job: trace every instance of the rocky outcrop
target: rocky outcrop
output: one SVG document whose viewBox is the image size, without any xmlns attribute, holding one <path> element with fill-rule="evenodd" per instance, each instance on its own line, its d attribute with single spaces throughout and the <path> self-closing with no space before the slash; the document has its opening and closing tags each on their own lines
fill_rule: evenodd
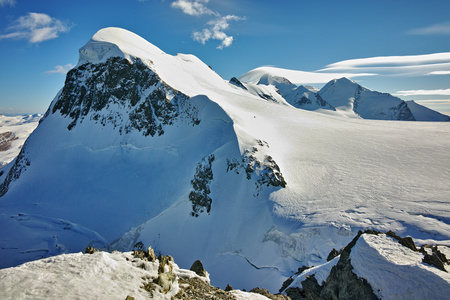
<svg viewBox="0 0 450 300">
<path fill-rule="evenodd" d="M 207 273 L 202 264 L 201 260 L 196 260 L 191 267 L 190 270 L 195 272 L 198 275 L 203 277 L 207 277 Z"/>
<path fill-rule="evenodd" d="M 329 259 L 340 255 L 337 262 L 331 269 L 327 278 L 323 283 L 319 283 L 314 272 L 300 278 L 305 278 L 301 283 L 300 288 L 297 281 L 296 286 L 291 286 L 294 281 L 293 276 L 284 283 L 281 291 L 285 289 L 285 293 L 293 299 L 378 299 L 372 287 L 365 278 L 360 278 L 355 274 L 351 259 L 351 255 L 352 249 L 363 234 L 368 235 L 381 235 L 381 232 L 370 230 L 364 232 L 360 231 L 357 235 L 345 248 L 340 251 L 333 249 L 329 255 Z M 420 252 L 424 254 L 423 263 L 431 265 L 446 273 L 445 265 L 449 263 L 445 255 L 440 251 L 436 245 L 424 245 L 418 250 L 412 238 L 408 237 L 403 238 L 397 235 L 394 232 L 390 231 L 385 234 L 391 237 L 399 243 L 403 247 L 410 249 L 410 250 L 401 251 L 402 255 L 407 255 L 406 253 Z"/>
<path fill-rule="evenodd" d="M 193 188 L 189 195 L 189 199 L 192 204 L 192 209 L 191 216 L 198 217 L 200 213 L 206 212 L 209 213 L 211 209 L 212 201 L 209 195 L 211 192 L 210 188 L 210 184 L 213 179 L 212 164 L 215 158 L 214 154 L 211 154 L 203 159 L 202 162 L 198 163 L 196 168 L 196 172 L 193 179 L 191 180 L 191 184 Z"/>
<path fill-rule="evenodd" d="M 183 104 L 189 97 L 173 89 L 162 81 L 152 70 L 139 59 L 131 63 L 126 59 L 118 57 L 111 57 L 104 63 L 97 64 L 87 63 L 68 71 L 64 87 L 59 97 L 51 109 L 52 114 L 59 112 L 64 116 L 73 120 L 68 126 L 69 131 L 86 118 L 104 126 L 110 124 L 122 134 L 128 133 L 133 130 L 138 130 L 146 136 L 163 135 L 165 126 L 170 125 L 183 113 Z M 196 117 L 195 111 L 191 111 L 189 117 L 189 123 L 196 125 L 201 121 Z M 110 107 L 122 107 L 129 114 L 121 114 L 115 109 L 111 111 Z"/>
</svg>

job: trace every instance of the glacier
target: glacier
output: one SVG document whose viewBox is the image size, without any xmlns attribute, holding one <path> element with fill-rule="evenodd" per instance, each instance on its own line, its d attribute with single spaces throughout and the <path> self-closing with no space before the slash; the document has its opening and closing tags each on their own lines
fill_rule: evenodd
<svg viewBox="0 0 450 300">
<path fill-rule="evenodd" d="M 311 110 L 299 109 L 284 99 L 272 82 L 244 82 L 243 87 L 226 81 L 195 56 L 186 54 L 170 55 L 131 32 L 117 28 L 101 29 L 81 50 L 79 64 L 68 73 L 65 85 L 51 103 L 41 122 L 25 143 L 17 158 L 4 168 L 0 180 L 0 267 L 10 267 L 38 258 L 81 251 L 89 245 L 106 250 L 130 250 L 138 240 L 174 257 L 183 269 L 200 258 L 211 275 L 212 284 L 223 287 L 228 283 L 237 288 L 265 287 L 274 292 L 302 265 L 316 265 L 324 263 L 331 249 L 346 246 L 360 229 L 392 230 L 399 234 L 412 236 L 417 241 L 450 244 L 450 159 L 450 122 L 389 121 L 363 118 L 327 109 Z"/>
</svg>

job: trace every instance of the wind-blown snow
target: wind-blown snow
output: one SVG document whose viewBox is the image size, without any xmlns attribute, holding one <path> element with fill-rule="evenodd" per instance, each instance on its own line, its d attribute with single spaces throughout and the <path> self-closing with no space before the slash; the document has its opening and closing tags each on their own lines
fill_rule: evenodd
<svg viewBox="0 0 450 300">
<path fill-rule="evenodd" d="M 30 163 L 19 179 L 11 183 L 8 191 L 0 200 L 0 266 L 10 266 L 34 259 L 66 252 L 77 252 L 89 245 L 111 250 L 117 248 L 128 250 L 138 240 L 172 256 L 183 268 L 200 258 L 212 276 L 213 284 L 223 287 L 228 283 L 237 288 L 265 287 L 276 292 L 285 279 L 293 274 L 301 264 L 322 264 L 332 248 L 340 248 L 350 241 L 359 228 L 388 230 L 422 239 L 449 240 L 450 123 L 392 122 L 349 118 L 298 109 L 280 101 L 268 101 L 258 96 L 259 88 L 253 93 L 228 83 L 193 55 L 169 55 L 132 33 L 118 28 L 100 30 L 80 51 L 80 64 L 104 62 L 111 56 L 126 57 L 132 64 L 138 58 L 159 76 L 165 84 L 191 97 L 189 101 L 198 111 L 200 125 L 194 126 L 177 121 L 160 136 L 146 137 L 136 130 L 121 136 L 111 123 L 102 126 L 87 117 L 68 132 L 67 127 L 73 120 L 64 117 L 58 112 L 49 114 L 29 138 L 24 152 Z M 286 188 L 271 186 L 258 188 L 256 173 L 249 181 L 243 168 L 230 169 L 230 161 L 242 162 L 243 156 L 251 152 L 261 163 L 270 156 L 276 163 L 286 182 Z M 210 166 L 214 178 L 210 181 L 211 212 L 191 217 L 192 205 L 188 197 L 193 188 L 191 182 L 199 165 L 210 155 L 216 157 Z M 118 121 L 126 117 L 123 107 L 110 106 Z"/>
</svg>

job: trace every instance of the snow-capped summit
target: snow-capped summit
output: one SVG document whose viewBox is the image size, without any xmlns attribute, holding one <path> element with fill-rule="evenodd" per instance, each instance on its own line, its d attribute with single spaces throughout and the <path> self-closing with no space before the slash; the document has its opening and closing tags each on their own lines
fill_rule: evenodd
<svg viewBox="0 0 450 300">
<path fill-rule="evenodd" d="M 328 82 L 317 94 L 338 111 L 349 117 L 360 117 L 365 119 L 398 120 L 414 121 L 415 120 L 407 105 L 403 100 L 386 93 L 375 92 L 361 86 L 355 82 L 347 78 L 340 78 Z"/>
<path fill-rule="evenodd" d="M 127 59 L 131 62 L 133 62 L 135 58 L 146 58 L 159 59 L 166 54 L 158 48 L 134 33 L 120 28 L 109 27 L 98 31 L 91 39 L 88 43 L 79 50 L 79 59 L 78 66 L 87 63 L 93 63 L 95 64 L 103 62 L 104 63 L 109 57 L 122 57 Z"/>
</svg>

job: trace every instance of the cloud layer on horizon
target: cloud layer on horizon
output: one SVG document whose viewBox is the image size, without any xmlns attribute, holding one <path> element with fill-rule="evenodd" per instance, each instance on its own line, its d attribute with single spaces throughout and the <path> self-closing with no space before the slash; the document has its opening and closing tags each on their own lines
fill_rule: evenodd
<svg viewBox="0 0 450 300">
<path fill-rule="evenodd" d="M 327 65 L 324 69 L 319 70 L 316 72 L 339 72 L 362 73 L 369 73 L 387 76 L 413 76 L 436 75 L 445 75 L 450 74 L 450 52 L 445 52 L 439 53 L 421 55 L 397 56 L 385 56 L 365 58 L 346 60 Z"/>
</svg>

